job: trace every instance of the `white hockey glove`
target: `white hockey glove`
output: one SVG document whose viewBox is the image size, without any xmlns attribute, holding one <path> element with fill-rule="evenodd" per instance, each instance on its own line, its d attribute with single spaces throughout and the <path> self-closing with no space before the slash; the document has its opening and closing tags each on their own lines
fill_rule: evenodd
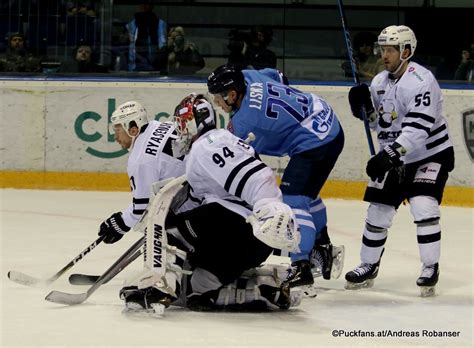
<svg viewBox="0 0 474 348">
<path fill-rule="evenodd" d="M 252 225 L 255 237 L 271 247 L 279 249 L 289 250 L 291 252 L 299 252 L 300 233 L 296 225 L 294 214 L 289 206 L 277 200 L 271 199 L 262 199 L 255 204 L 253 210 L 254 213 L 248 217 L 246 221 Z"/>
</svg>

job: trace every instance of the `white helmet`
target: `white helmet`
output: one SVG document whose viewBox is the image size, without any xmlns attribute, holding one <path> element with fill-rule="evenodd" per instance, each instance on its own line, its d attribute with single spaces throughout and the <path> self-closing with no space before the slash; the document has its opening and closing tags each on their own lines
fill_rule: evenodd
<svg viewBox="0 0 474 348">
<path fill-rule="evenodd" d="M 172 143 L 173 151 L 173 155 L 176 157 L 180 157 L 186 154 L 189 150 L 193 141 L 203 133 L 207 129 L 216 128 L 216 117 L 215 110 L 207 99 L 202 95 L 197 95 L 196 93 L 192 93 L 187 96 L 176 106 L 174 114 L 174 121 L 178 138 Z"/>
<path fill-rule="evenodd" d="M 129 101 L 122 104 L 112 113 L 111 120 L 112 127 L 111 134 L 114 134 L 113 127 L 115 125 L 122 125 L 126 133 L 130 136 L 129 131 L 130 127 L 136 125 L 140 130 L 143 125 L 145 125 L 149 122 L 146 110 L 139 102 L 133 101 Z M 133 122 L 136 124 L 131 124 Z"/>
<path fill-rule="evenodd" d="M 401 59 L 404 61 L 410 59 L 414 54 L 417 45 L 417 41 L 414 33 L 409 27 L 402 25 L 399 26 L 394 25 L 384 28 L 378 37 L 378 45 L 381 46 L 387 45 L 394 46 L 398 46 L 401 54 L 405 48 L 409 48 L 411 52 L 410 51 L 410 56 L 405 59 Z"/>
</svg>

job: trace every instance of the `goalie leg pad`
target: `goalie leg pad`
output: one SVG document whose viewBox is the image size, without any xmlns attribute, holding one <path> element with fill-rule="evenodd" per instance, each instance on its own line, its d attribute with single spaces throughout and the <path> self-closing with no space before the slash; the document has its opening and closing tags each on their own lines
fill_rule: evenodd
<svg viewBox="0 0 474 348">
<path fill-rule="evenodd" d="M 187 273 L 183 269 L 187 253 L 173 246 L 166 246 L 166 259 L 164 265 L 165 270 L 163 275 L 162 268 L 157 272 L 154 268 L 150 268 L 146 263 L 145 269 L 138 281 L 138 288 L 141 289 L 147 288 L 152 286 L 175 297 L 179 297 L 176 291 L 181 285 L 181 280 L 184 273 Z"/>
<path fill-rule="evenodd" d="M 249 270 L 234 282 L 219 289 L 210 291 L 203 294 L 192 293 L 188 298 L 188 304 L 191 309 L 198 310 L 250 311 L 259 311 L 287 309 L 298 305 L 301 301 L 302 295 L 300 291 L 291 291 L 287 283 L 282 285 L 282 280 L 280 277 L 284 276 L 284 266 L 280 269 L 276 268 L 272 270 L 268 269 L 270 268 Z"/>
<path fill-rule="evenodd" d="M 138 289 L 145 289 L 150 287 L 154 287 L 163 292 L 169 294 L 173 297 L 178 297 L 183 274 L 187 274 L 190 272 L 183 270 L 187 253 L 173 246 L 165 246 L 166 250 L 165 254 L 167 259 L 163 262 L 163 267 L 158 270 L 158 272 L 147 264 L 146 263 L 142 272 L 141 272 L 133 278 L 127 281 L 124 288 L 134 287 Z"/>
</svg>

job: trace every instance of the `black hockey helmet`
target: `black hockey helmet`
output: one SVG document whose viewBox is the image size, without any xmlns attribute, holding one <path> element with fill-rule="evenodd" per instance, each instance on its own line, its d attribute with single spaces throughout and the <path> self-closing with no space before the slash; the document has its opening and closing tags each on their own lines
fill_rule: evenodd
<svg viewBox="0 0 474 348">
<path fill-rule="evenodd" d="M 221 66 L 216 69 L 209 75 L 207 84 L 209 93 L 214 94 L 221 94 L 227 91 L 231 88 L 235 89 L 239 94 L 245 92 L 245 81 L 244 76 L 241 69 L 237 66 L 232 64 L 226 64 Z"/>
</svg>

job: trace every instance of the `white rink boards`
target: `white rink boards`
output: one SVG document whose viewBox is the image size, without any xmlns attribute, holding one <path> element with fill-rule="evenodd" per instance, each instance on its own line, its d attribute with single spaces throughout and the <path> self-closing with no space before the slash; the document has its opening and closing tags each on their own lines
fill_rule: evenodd
<svg viewBox="0 0 474 348">
<path fill-rule="evenodd" d="M 141 268 L 140 258 L 115 279 L 102 287 L 81 305 L 68 307 L 43 301 L 51 289 L 77 293 L 85 292 L 88 287 L 68 285 L 67 276 L 74 272 L 98 274 L 104 270 L 137 239 L 138 235 L 128 235 L 115 245 L 100 245 L 62 277 L 47 288 L 27 288 L 7 280 L 7 271 L 14 270 L 40 277 L 49 277 L 60 269 L 96 238 L 96 231 L 101 220 L 129 205 L 130 194 L 125 192 L 115 193 L 72 191 L 50 191 L 5 189 L 0 191 L 1 298 L 0 347 L 34 346 L 103 347 L 136 347 L 141 346 L 168 347 L 289 347 L 352 346 L 473 346 L 473 338 L 473 252 L 474 212 L 472 208 L 442 207 L 442 250 L 438 296 L 431 298 L 421 298 L 415 282 L 420 268 L 415 229 L 408 206 L 401 207 L 390 232 L 379 275 L 372 290 L 344 291 L 344 279 L 325 281 L 318 278 L 319 294 L 315 299 L 305 299 L 300 307 L 284 312 L 251 314 L 237 313 L 197 313 L 177 308 L 169 309 L 163 318 L 153 318 L 145 316 L 127 316 L 122 313 L 123 305 L 117 294 L 125 279 Z M 346 245 L 346 258 L 344 273 L 359 263 L 359 249 L 366 208 L 366 203 L 358 201 L 327 200 L 330 233 L 333 243 Z M 285 258 L 271 257 L 272 262 L 288 262 Z M 456 337 L 438 337 L 441 332 Z M 387 337 L 370 337 L 383 334 Z"/>
</svg>

